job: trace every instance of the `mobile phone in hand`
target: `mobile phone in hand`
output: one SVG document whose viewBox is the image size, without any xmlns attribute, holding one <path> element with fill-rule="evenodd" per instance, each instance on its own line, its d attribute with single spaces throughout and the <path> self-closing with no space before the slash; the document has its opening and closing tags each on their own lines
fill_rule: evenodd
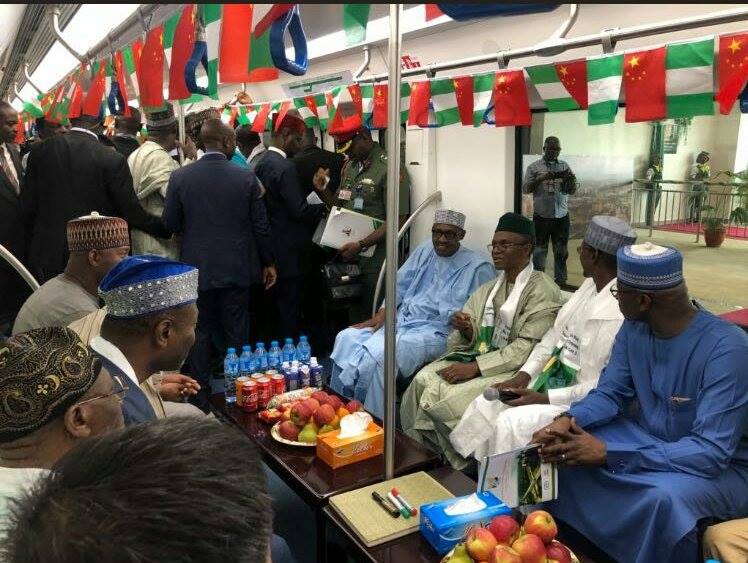
<svg viewBox="0 0 748 563">
<path fill-rule="evenodd" d="M 505 402 L 517 399 L 521 396 L 514 392 L 507 390 L 500 390 L 499 399 L 501 402 Z"/>
</svg>

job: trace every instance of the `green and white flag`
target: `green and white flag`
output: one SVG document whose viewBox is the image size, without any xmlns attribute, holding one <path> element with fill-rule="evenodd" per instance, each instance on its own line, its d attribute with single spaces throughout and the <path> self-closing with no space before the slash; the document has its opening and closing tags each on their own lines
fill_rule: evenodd
<svg viewBox="0 0 748 563">
<path fill-rule="evenodd" d="M 544 64 L 525 68 L 531 80 L 549 111 L 566 111 L 579 109 L 579 105 L 570 94 L 559 78 L 554 64 Z"/>
<path fill-rule="evenodd" d="M 495 78 L 495 72 L 490 72 L 473 76 L 473 124 L 476 128 L 484 122 L 484 115 L 492 101 Z"/>
<path fill-rule="evenodd" d="M 619 54 L 587 59 L 588 89 L 588 124 L 593 125 L 614 123 L 618 109 L 618 104 L 622 81 L 623 55 Z"/>
<path fill-rule="evenodd" d="M 317 114 L 319 121 L 320 128 L 323 130 L 327 130 L 329 122 L 329 111 L 327 106 L 326 95 L 322 93 L 312 95 L 317 110 Z"/>
<path fill-rule="evenodd" d="M 440 127 L 460 123 L 460 118 L 453 80 L 450 78 L 443 78 L 439 79 L 431 79 L 430 86 L 431 102 L 433 106 L 435 121 L 435 125 Z"/>
<path fill-rule="evenodd" d="M 374 102 L 374 85 L 371 83 L 361 84 L 362 112 L 362 117 L 365 127 L 370 125 L 373 112 Z"/>
<path fill-rule="evenodd" d="M 208 82 L 208 92 L 210 97 L 214 99 L 218 99 L 218 64 L 222 10 L 223 4 L 212 4 L 200 4 L 201 13 L 207 51 L 208 66 L 207 70 Z M 201 39 L 200 33 L 197 40 Z"/>
<path fill-rule="evenodd" d="M 136 55 L 139 60 L 140 53 L 142 50 L 142 42 L 136 41 L 133 45 L 129 45 L 122 50 L 122 54 L 126 79 L 130 87 L 133 96 L 127 96 L 130 100 L 135 99 L 139 99 L 140 94 L 136 68 Z M 137 56 L 134 49 L 138 49 Z M 125 87 L 125 85 L 121 85 L 121 87 Z"/>
<path fill-rule="evenodd" d="M 401 103 L 401 124 L 407 123 L 408 119 L 410 104 L 410 100 L 411 88 L 410 83 L 403 82 L 400 89 Z"/>
<path fill-rule="evenodd" d="M 314 127 L 318 125 L 319 121 L 315 112 L 317 108 L 314 104 L 314 99 L 311 95 L 306 97 L 296 98 L 293 99 L 293 105 L 298 112 L 300 117 L 304 122 L 307 127 Z"/>
<path fill-rule="evenodd" d="M 667 118 L 689 117 L 699 115 L 714 115 L 713 88 L 714 37 L 703 40 L 667 45 L 665 61 L 666 69 L 666 90 Z"/>
</svg>

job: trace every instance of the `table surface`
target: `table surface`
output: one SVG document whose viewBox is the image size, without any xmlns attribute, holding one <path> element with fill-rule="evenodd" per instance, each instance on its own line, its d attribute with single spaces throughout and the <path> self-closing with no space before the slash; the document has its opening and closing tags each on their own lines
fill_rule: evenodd
<svg viewBox="0 0 748 563">
<path fill-rule="evenodd" d="M 323 511 L 327 519 L 343 532 L 348 540 L 357 547 L 361 554 L 371 562 L 378 563 L 400 562 L 405 563 L 439 563 L 442 558 L 418 531 L 412 533 L 400 538 L 372 547 L 366 547 L 358 537 L 343 520 L 334 509 L 328 506 Z M 462 473 L 449 467 L 440 467 L 427 473 L 457 497 L 473 493 L 476 489 L 476 483 Z"/>
<path fill-rule="evenodd" d="M 259 448 L 266 463 L 310 504 L 318 506 L 325 505 L 330 496 L 367 486 L 384 480 L 384 456 L 382 455 L 339 468 L 334 470 L 316 456 L 316 448 L 286 445 L 273 439 L 270 434 L 271 425 L 260 420 L 256 413 L 248 413 L 232 405 L 226 407 L 223 394 L 214 394 L 211 399 L 212 406 L 238 426 Z M 395 475 L 403 475 L 422 470 L 431 470 L 439 464 L 439 456 L 427 448 L 399 431 L 396 431 L 395 444 Z M 332 393 L 329 389 L 325 389 L 327 393 Z"/>
</svg>

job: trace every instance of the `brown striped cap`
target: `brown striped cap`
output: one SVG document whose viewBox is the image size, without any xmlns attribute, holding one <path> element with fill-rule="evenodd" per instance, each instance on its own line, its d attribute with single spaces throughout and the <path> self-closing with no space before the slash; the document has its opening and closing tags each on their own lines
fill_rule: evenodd
<svg viewBox="0 0 748 563">
<path fill-rule="evenodd" d="M 103 216 L 94 211 L 89 215 L 70 220 L 67 224 L 67 237 L 68 247 L 70 252 L 108 249 L 122 247 L 130 245 L 129 238 L 128 225 L 126 221 L 117 217 Z"/>
</svg>

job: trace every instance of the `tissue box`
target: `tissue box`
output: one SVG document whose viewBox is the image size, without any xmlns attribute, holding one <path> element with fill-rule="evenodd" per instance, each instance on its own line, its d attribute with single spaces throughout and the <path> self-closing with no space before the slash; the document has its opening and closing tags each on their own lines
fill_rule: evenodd
<svg viewBox="0 0 748 563">
<path fill-rule="evenodd" d="M 383 429 L 371 421 L 364 433 L 358 436 L 342 439 L 338 438 L 339 429 L 323 434 L 317 436 L 317 457 L 333 468 L 337 468 L 383 454 L 384 437 Z"/>
<path fill-rule="evenodd" d="M 425 538 L 441 556 L 446 553 L 462 540 L 467 529 L 473 525 L 488 525 L 491 519 L 500 515 L 511 514 L 511 509 L 491 493 L 487 492 L 478 492 L 474 494 L 486 505 L 483 509 L 467 513 L 455 515 L 449 515 L 444 510 L 459 501 L 468 498 L 473 495 L 448 499 L 434 503 L 427 504 L 420 507 L 420 531 Z"/>
</svg>

